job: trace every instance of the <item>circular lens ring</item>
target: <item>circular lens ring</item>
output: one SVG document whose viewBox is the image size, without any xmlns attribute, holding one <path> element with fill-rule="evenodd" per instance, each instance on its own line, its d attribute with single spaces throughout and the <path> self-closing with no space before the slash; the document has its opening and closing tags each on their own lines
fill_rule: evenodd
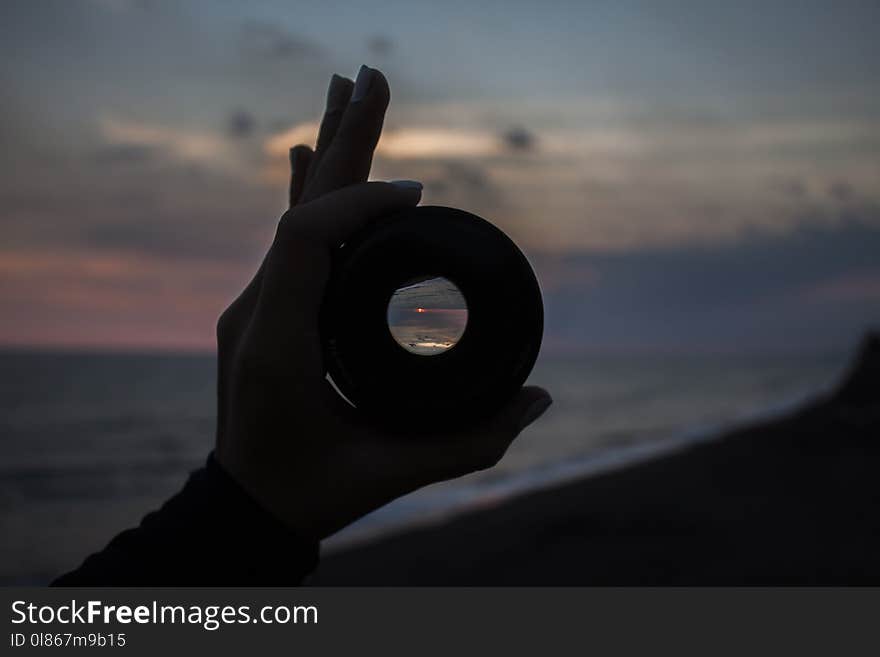
<svg viewBox="0 0 880 657">
<path fill-rule="evenodd" d="M 543 308 L 539 286 L 530 265 L 518 248 L 501 230 L 475 215 L 460 210 L 435 206 L 420 206 L 377 222 L 338 249 L 320 319 L 326 369 L 339 391 L 359 409 L 385 424 L 442 426 L 471 420 L 493 413 L 521 387 L 538 357 L 543 329 Z M 388 329 L 386 309 L 395 291 L 406 281 L 427 275 L 442 276 L 458 287 L 468 304 L 468 327 L 455 347 L 428 359 L 400 348 Z"/>
</svg>

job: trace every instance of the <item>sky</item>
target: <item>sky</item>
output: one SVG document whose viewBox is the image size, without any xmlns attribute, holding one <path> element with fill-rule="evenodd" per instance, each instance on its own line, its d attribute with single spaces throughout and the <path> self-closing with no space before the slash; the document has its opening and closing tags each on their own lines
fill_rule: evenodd
<svg viewBox="0 0 880 657">
<path fill-rule="evenodd" d="M 393 338 L 408 351 L 424 355 L 437 355 L 456 345 L 466 330 L 468 319 L 467 303 L 461 291 L 453 282 L 443 277 L 434 277 L 405 284 L 394 291 L 388 304 L 387 313 L 387 323 Z"/>
<path fill-rule="evenodd" d="M 374 179 L 415 178 L 425 183 L 424 203 L 457 206 L 493 220 L 519 244 L 535 266 L 546 299 L 546 350 L 561 352 L 595 349 L 818 350 L 850 346 L 867 328 L 880 326 L 880 59 L 875 42 L 880 9 L 877 2 L 491 2 L 170 2 L 143 0 L 12 1 L 0 4 L 0 336 L 0 346 L 110 349 L 212 350 L 216 317 L 254 273 L 285 204 L 288 146 L 314 139 L 329 77 L 334 72 L 353 76 L 362 62 L 384 70 L 393 98 L 373 169 Z"/>
</svg>

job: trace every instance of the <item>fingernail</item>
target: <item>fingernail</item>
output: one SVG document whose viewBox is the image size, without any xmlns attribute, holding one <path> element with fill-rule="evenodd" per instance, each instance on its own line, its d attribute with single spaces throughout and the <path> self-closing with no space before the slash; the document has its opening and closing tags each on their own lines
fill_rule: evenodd
<svg viewBox="0 0 880 657">
<path fill-rule="evenodd" d="M 364 98 L 368 92 L 372 81 L 372 69 L 363 64 L 359 70 L 355 83 L 351 98 L 351 103 L 358 102 Z"/>
<path fill-rule="evenodd" d="M 548 396 L 537 400 L 531 404 L 523 415 L 520 420 L 519 429 L 521 431 L 541 416 L 552 403 L 552 399 Z"/>
<path fill-rule="evenodd" d="M 345 87 L 345 78 L 333 73 L 328 89 L 326 103 L 326 109 L 329 111 L 339 109 L 346 104 L 348 98 L 344 95 Z"/>
<path fill-rule="evenodd" d="M 403 179 L 401 180 L 392 180 L 388 182 L 395 186 L 406 189 L 416 189 L 421 191 L 423 189 L 423 185 L 420 181 Z"/>
</svg>

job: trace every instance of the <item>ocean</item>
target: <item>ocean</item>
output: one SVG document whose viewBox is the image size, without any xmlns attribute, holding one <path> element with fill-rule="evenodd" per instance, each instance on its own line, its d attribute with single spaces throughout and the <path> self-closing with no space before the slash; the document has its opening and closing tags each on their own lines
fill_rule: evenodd
<svg viewBox="0 0 880 657">
<path fill-rule="evenodd" d="M 188 472 L 202 464 L 214 440 L 215 363 L 213 356 L 27 353 L 0 353 L 0 438 L 3 448 L 0 482 L 0 584 L 40 584 L 73 567 L 123 529 L 131 526 L 180 488 Z M 325 542 L 325 550 L 334 550 L 383 532 L 438 519 L 462 509 L 492 506 L 517 493 L 649 457 L 716 434 L 719 429 L 793 406 L 830 387 L 841 375 L 851 354 L 841 352 L 808 356 L 800 355 L 612 354 L 572 356 L 541 355 L 530 381 L 548 388 L 556 401 L 547 414 L 517 440 L 502 462 L 491 470 L 425 488 L 376 511 Z"/>
</svg>

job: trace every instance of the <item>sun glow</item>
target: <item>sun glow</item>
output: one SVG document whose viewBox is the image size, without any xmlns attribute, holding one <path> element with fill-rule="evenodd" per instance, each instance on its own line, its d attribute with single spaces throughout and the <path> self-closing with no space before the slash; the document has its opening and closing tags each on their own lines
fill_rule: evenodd
<svg viewBox="0 0 880 657">
<path fill-rule="evenodd" d="M 495 135 L 489 132 L 434 126 L 388 129 L 382 136 L 377 148 L 377 154 L 389 159 L 431 159 L 439 157 L 483 157 L 495 155 L 501 151 L 501 144 Z M 274 134 L 264 142 L 264 150 L 268 155 L 286 159 L 290 147 L 296 143 L 314 144 L 319 126 L 317 122 L 309 121 L 297 124 L 282 132 Z"/>
</svg>

